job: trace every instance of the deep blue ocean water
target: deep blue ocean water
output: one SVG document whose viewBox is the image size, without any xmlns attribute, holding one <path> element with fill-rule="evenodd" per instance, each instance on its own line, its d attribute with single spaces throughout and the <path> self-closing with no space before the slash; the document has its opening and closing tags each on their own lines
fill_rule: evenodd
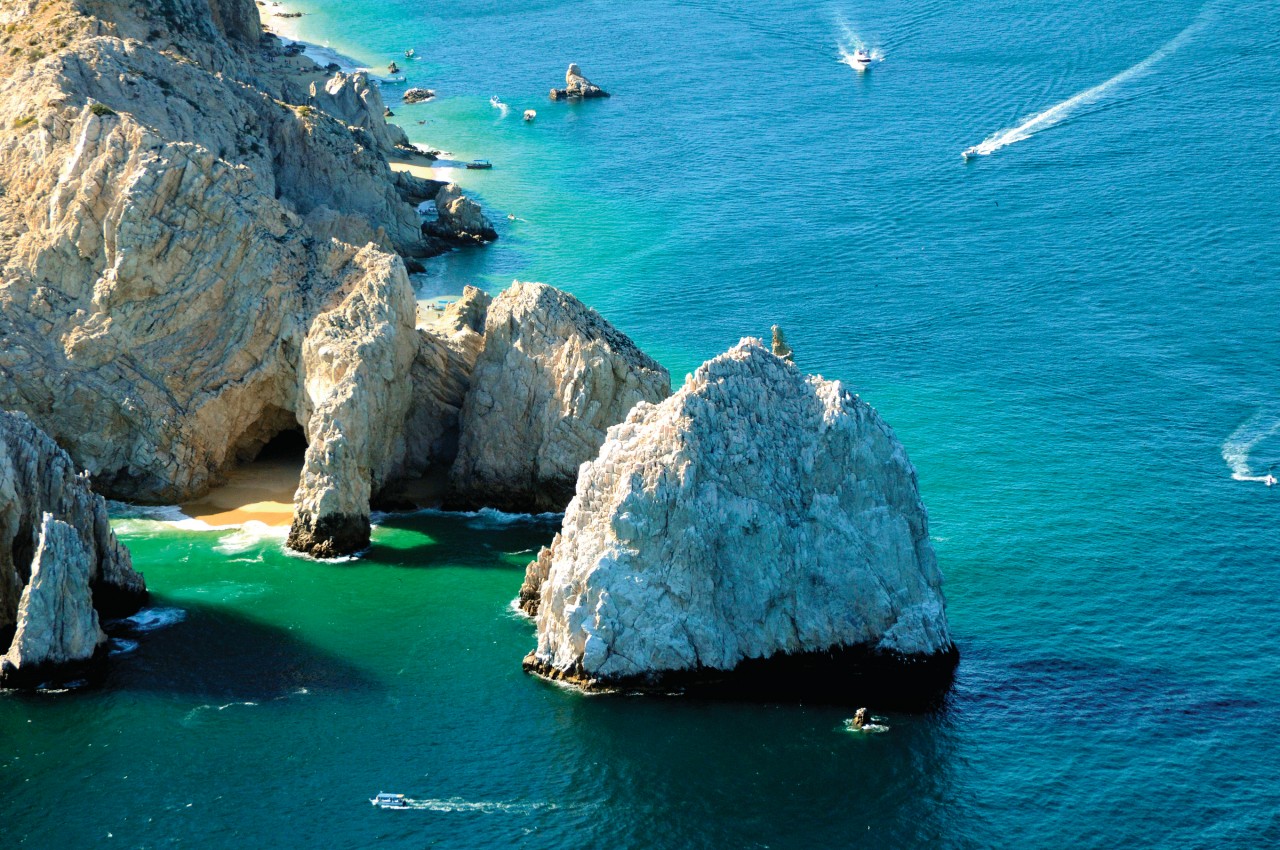
<svg viewBox="0 0 1280 850">
<path fill-rule="evenodd" d="M 933 716 L 887 715 L 888 733 L 849 735 L 841 708 L 578 697 L 522 674 L 533 628 L 507 611 L 527 559 L 555 530 L 547 523 L 427 514 L 389 519 L 362 561 L 322 565 L 283 555 L 279 539 L 123 521 L 120 529 L 162 607 L 184 610 L 184 620 L 139 635 L 103 690 L 0 698 L 0 843 L 6 846 L 281 847 L 1280 847 L 1280 701 L 1274 689 L 1280 640 L 1280 490 L 1252 480 L 1280 461 L 1280 197 L 1274 176 L 1280 144 L 1280 6 L 1272 2 L 885 2 L 873 4 L 441 2 L 301 0 L 300 34 L 379 69 L 394 58 L 438 99 L 405 107 L 390 84 L 383 93 L 414 140 L 448 151 L 450 162 L 489 157 L 492 172 L 448 172 L 484 202 L 502 235 L 497 244 L 435 260 L 422 287 L 432 292 L 539 279 L 578 294 L 680 376 L 738 340 L 782 324 L 802 368 L 848 382 L 894 426 L 918 468 L 962 660 L 952 698 Z M 576 105 L 546 99 L 571 60 L 615 96 Z M 423 809 L 374 812 L 365 800 L 379 790 L 407 792 Z M 884 57 L 862 74 L 839 60 L 860 41 Z M 965 148 L 1017 139 L 966 164 Z"/>
</svg>

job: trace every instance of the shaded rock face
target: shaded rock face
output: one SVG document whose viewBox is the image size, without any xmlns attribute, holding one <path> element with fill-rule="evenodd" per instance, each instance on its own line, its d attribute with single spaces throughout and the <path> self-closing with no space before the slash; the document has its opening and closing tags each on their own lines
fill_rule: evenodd
<svg viewBox="0 0 1280 850">
<path fill-rule="evenodd" d="M 302 525 L 313 530 L 325 516 L 354 516 L 345 526 L 359 526 L 368 509 L 358 494 L 380 488 L 395 457 L 388 431 L 399 427 L 407 394 L 387 388 L 406 379 L 414 348 L 411 298 L 399 255 L 418 257 L 448 249 L 442 241 L 424 237 L 414 203 L 437 196 L 441 185 L 390 172 L 386 157 L 404 134 L 385 123 L 380 96 L 363 75 L 340 75 L 305 92 L 317 68 L 305 57 L 284 55 L 275 39 L 262 37 L 256 5 L 245 0 L 169 0 L 159 3 L 46 1 L 3 8 L 9 42 L 40 45 L 44 58 L 0 52 L 0 407 L 26 411 L 88 472 L 102 493 L 131 501 L 175 503 L 197 496 L 279 431 L 302 426 L 312 441 Z M 338 468 L 366 477 L 358 486 L 335 481 Z M 366 402 L 391 406 L 356 414 L 352 408 Z M 484 217 L 467 206 L 468 222 Z"/>
<path fill-rule="evenodd" d="M 580 464 L 595 456 L 609 426 L 621 421 L 639 401 L 659 401 L 671 392 L 668 372 L 598 314 L 572 296 L 545 284 L 516 282 L 492 302 L 486 319 L 484 346 L 471 377 L 471 389 L 462 408 L 458 454 L 450 474 L 450 504 L 459 507 L 490 506 L 509 511 L 561 511 L 572 496 Z"/>
<path fill-rule="evenodd" d="M 559 535 L 529 568 L 522 596 L 537 614 L 538 646 L 526 660 L 526 668 L 587 687 L 737 687 L 747 683 L 774 697 L 825 696 L 854 699 L 872 689 L 879 704 L 896 695 L 926 696 L 949 683 L 956 657 L 945 615 L 945 601 L 914 472 L 899 441 L 875 411 L 836 382 L 805 376 L 757 339 L 748 339 L 699 368 L 678 392 L 660 404 L 640 404 L 610 432 L 597 457 L 583 468 Z"/>
<path fill-rule="evenodd" d="M 77 472 L 69 456 L 24 414 L 0 412 L 0 647 L 10 647 L 9 664 L 0 675 L 9 685 L 26 684 L 21 668 L 41 677 L 53 666 L 87 661 L 97 646 L 97 619 L 85 613 L 95 609 L 107 618 L 134 614 L 146 601 L 147 593 L 143 577 L 133 570 L 128 552 L 111 531 L 104 500 L 90 490 L 88 480 Z M 39 584 L 34 580 L 42 568 L 45 576 Z"/>
<path fill-rule="evenodd" d="M 406 104 L 412 104 L 426 101 L 435 97 L 435 92 L 429 89 L 416 87 L 408 88 L 404 93 L 403 99 Z"/>
<path fill-rule="evenodd" d="M 425 234 L 457 243 L 466 244 L 489 242 L 498 239 L 497 234 L 490 221 L 485 217 L 479 204 L 462 194 L 458 186 L 451 183 L 441 188 L 434 199 L 439 218 L 435 221 L 429 222 L 422 228 Z"/>
<path fill-rule="evenodd" d="M 566 86 L 562 89 L 550 89 L 550 96 L 551 100 L 610 97 L 609 93 L 605 91 L 584 77 L 577 63 L 571 63 L 566 73 Z"/>
<path fill-rule="evenodd" d="M 486 292 L 467 285 L 462 297 L 448 306 L 442 315 L 418 323 L 418 346 L 410 372 L 412 396 L 403 431 L 403 457 L 399 472 L 403 478 L 419 477 L 434 469 L 448 469 L 457 455 L 460 413 L 469 388 L 474 366 L 483 347 L 485 318 L 492 299 Z"/>
</svg>

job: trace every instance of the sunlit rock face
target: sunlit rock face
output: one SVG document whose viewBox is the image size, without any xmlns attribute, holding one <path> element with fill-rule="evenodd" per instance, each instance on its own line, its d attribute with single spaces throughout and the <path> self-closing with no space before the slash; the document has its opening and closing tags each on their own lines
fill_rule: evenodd
<svg viewBox="0 0 1280 850">
<path fill-rule="evenodd" d="M 956 660 L 937 566 L 914 471 L 899 440 L 874 410 L 836 382 L 806 376 L 759 340 L 748 339 L 700 367 L 674 395 L 659 404 L 640 403 L 608 436 L 596 458 L 583 467 L 558 537 L 530 566 L 521 598 L 527 610 L 536 611 L 538 645 L 526 660 L 527 669 L 589 688 L 707 687 L 758 692 L 778 699 L 816 695 L 853 699 L 872 689 L 884 704 L 893 696 L 922 696 L 946 687 Z"/>
</svg>

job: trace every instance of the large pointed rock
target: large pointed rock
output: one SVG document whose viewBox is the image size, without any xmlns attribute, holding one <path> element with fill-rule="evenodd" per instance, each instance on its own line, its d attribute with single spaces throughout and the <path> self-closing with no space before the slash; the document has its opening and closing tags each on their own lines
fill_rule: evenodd
<svg viewBox="0 0 1280 850">
<path fill-rule="evenodd" d="M 596 455 L 608 427 L 621 421 L 638 402 L 662 400 L 670 391 L 669 373 L 597 313 L 571 295 L 544 284 L 516 282 L 492 302 L 486 318 L 484 348 L 472 373 L 470 390 L 462 410 L 458 455 L 450 474 L 451 505 L 469 508 L 488 506 L 510 511 L 560 511 L 572 498 L 580 464 Z"/>
<path fill-rule="evenodd" d="M 582 468 L 558 538 L 530 567 L 521 599 L 537 615 L 537 648 L 526 660 L 527 669 L 588 688 L 715 688 L 789 699 L 816 696 L 884 703 L 932 696 L 948 684 L 956 661 L 938 569 L 913 468 L 901 444 L 875 411 L 836 382 L 806 376 L 757 339 L 748 339 L 700 367 L 674 395 L 659 404 L 641 404 L 611 430 L 597 457 Z"/>
</svg>

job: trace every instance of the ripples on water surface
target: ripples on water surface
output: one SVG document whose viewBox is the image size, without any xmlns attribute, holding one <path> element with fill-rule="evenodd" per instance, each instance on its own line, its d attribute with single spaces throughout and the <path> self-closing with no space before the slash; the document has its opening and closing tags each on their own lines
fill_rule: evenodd
<svg viewBox="0 0 1280 850">
<path fill-rule="evenodd" d="M 1275 489 L 1253 481 L 1279 459 L 1276 158 L 1280 120 L 1274 2 L 773 4 L 349 3 L 308 0 L 303 32 L 377 67 L 415 47 L 408 77 L 441 93 L 429 104 L 393 108 L 415 138 L 496 168 L 456 175 L 494 211 L 502 241 L 435 262 L 431 284 L 445 293 L 477 280 L 496 290 L 518 275 L 575 291 L 681 375 L 745 335 L 782 323 L 803 368 L 848 381 L 892 422 L 918 466 L 963 658 L 953 699 L 936 717 L 888 716 L 886 734 L 850 735 L 841 709 L 575 697 L 520 673 L 532 627 L 508 613 L 525 562 L 554 526 L 425 515 L 388 519 L 363 561 L 315 565 L 281 555 L 279 539 L 127 526 L 125 535 L 163 607 L 185 610 L 185 620 L 130 635 L 106 690 L 0 700 L 6 844 L 164 846 L 323 846 L 580 847 L 1073 846 L 1252 847 L 1280 844 L 1280 763 L 1273 678 L 1280 619 Z M 1019 141 L 966 165 L 959 152 L 1118 77 Z M 563 105 L 545 99 L 570 60 L 616 95 L 607 102 Z M 374 812 L 365 800 L 380 789 L 447 804 L 406 812 Z M 885 58 L 861 75 L 839 60 L 859 42 Z M 1123 75 L 1175 41 L 1175 48 L 1137 74 Z"/>
</svg>

